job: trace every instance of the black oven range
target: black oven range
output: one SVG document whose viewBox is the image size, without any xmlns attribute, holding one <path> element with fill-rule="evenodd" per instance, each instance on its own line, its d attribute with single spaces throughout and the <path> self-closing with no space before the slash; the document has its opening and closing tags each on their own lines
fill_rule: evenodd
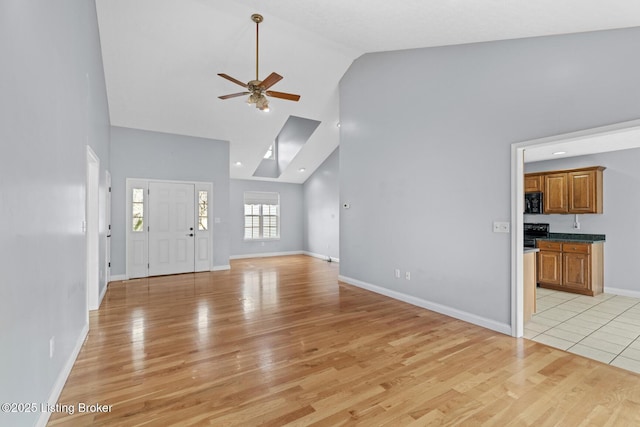
<svg viewBox="0 0 640 427">
<path fill-rule="evenodd" d="M 535 248 L 536 244 L 536 239 L 541 238 L 549 238 L 549 224 L 541 223 L 524 223 L 524 248 Z"/>
</svg>

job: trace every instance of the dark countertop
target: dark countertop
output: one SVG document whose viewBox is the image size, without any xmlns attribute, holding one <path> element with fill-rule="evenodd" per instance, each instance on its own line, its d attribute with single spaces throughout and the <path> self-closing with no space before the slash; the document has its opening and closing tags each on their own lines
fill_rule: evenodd
<svg viewBox="0 0 640 427">
<path fill-rule="evenodd" d="M 549 238 L 539 238 L 535 240 L 544 241 L 552 241 L 571 242 L 594 243 L 604 243 L 606 239 L 604 234 L 590 234 L 568 233 L 549 233 Z"/>
</svg>

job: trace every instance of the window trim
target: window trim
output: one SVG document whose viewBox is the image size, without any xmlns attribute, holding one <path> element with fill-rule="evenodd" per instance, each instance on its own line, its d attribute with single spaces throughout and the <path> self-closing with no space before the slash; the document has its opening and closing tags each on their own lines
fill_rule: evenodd
<svg viewBox="0 0 640 427">
<path fill-rule="evenodd" d="M 280 194 L 276 192 L 265 192 L 245 191 L 243 197 L 243 241 L 248 242 L 273 241 L 280 240 L 281 236 L 280 206 Z M 277 235 L 274 237 L 265 237 L 264 234 L 264 212 L 263 210 L 265 205 L 274 206 L 276 207 L 276 231 Z M 258 225 L 259 236 L 254 238 L 246 236 L 247 227 L 246 226 L 246 220 L 248 216 L 252 217 L 256 216 L 259 218 Z M 248 205 L 255 206 L 259 206 L 259 215 L 246 215 L 246 210 Z M 265 215 L 269 217 L 274 216 L 275 215 Z"/>
</svg>

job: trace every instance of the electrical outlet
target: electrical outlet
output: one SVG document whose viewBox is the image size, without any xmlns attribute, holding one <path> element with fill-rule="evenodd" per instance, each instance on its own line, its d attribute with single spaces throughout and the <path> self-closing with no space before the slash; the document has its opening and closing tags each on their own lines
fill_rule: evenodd
<svg viewBox="0 0 640 427">
<path fill-rule="evenodd" d="M 405 279 L 407 280 L 411 280 L 411 274 L 408 270 L 405 274 Z"/>
<path fill-rule="evenodd" d="M 401 275 L 400 269 L 395 269 L 395 278 L 400 278 L 400 273 Z"/>
<path fill-rule="evenodd" d="M 54 353 L 55 349 L 55 336 L 53 336 L 50 338 L 49 345 L 49 357 L 52 358 L 53 358 Z"/>
</svg>

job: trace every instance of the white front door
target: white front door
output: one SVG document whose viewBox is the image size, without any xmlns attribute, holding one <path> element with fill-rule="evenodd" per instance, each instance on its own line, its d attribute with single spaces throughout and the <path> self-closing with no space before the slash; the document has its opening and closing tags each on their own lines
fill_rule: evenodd
<svg viewBox="0 0 640 427">
<path fill-rule="evenodd" d="M 149 203 L 149 276 L 195 272 L 194 261 L 195 211 L 194 184 L 157 182 L 150 182 L 148 195 Z"/>
<path fill-rule="evenodd" d="M 127 178 L 127 206 L 126 229 L 127 247 L 127 278 L 147 277 L 151 275 L 165 275 L 189 272 L 209 271 L 212 264 L 212 252 L 213 230 L 210 216 L 212 212 L 212 184 L 199 182 L 167 182 Z"/>
</svg>

